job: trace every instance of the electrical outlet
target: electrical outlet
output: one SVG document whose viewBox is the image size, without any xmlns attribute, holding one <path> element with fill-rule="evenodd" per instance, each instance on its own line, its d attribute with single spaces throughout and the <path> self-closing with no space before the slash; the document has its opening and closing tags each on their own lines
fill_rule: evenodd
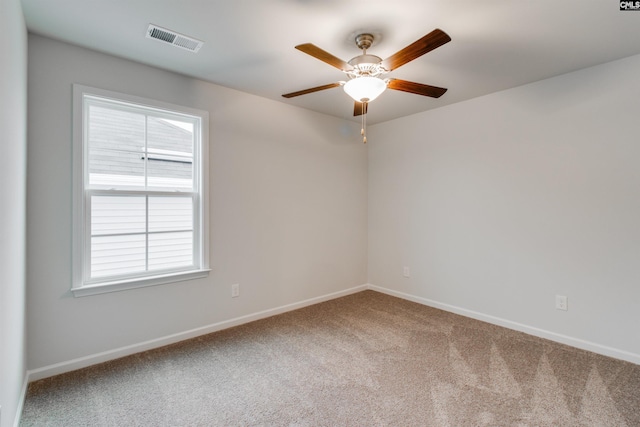
<svg viewBox="0 0 640 427">
<path fill-rule="evenodd" d="M 567 296 L 560 295 L 556 295 L 556 309 L 566 311 L 568 310 L 568 300 Z"/>
<path fill-rule="evenodd" d="M 403 276 L 407 278 L 411 277 L 410 276 L 410 268 L 408 266 L 404 266 L 403 269 Z"/>
<path fill-rule="evenodd" d="M 231 289 L 231 295 L 233 298 L 238 297 L 239 297 L 240 293 L 240 285 L 238 284 L 232 284 Z"/>
</svg>

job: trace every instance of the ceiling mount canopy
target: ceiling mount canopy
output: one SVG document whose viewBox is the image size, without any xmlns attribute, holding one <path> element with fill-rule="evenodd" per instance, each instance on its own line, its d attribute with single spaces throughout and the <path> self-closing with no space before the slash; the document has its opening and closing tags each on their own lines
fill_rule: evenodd
<svg viewBox="0 0 640 427">
<path fill-rule="evenodd" d="M 374 35 L 368 33 L 364 33 L 362 34 L 358 34 L 355 38 L 355 42 L 358 48 L 366 52 L 367 48 L 368 50 L 372 45 L 374 41 Z"/>
</svg>

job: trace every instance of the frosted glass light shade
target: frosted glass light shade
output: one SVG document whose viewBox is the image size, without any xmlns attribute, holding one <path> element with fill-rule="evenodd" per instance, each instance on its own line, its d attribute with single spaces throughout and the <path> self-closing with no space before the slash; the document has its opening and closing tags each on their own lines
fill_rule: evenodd
<svg viewBox="0 0 640 427">
<path fill-rule="evenodd" d="M 387 85 L 385 81 L 376 77 L 364 76 L 362 77 L 358 77 L 351 80 L 347 81 L 343 87 L 346 93 L 357 102 L 370 102 L 377 98 L 385 90 Z"/>
</svg>

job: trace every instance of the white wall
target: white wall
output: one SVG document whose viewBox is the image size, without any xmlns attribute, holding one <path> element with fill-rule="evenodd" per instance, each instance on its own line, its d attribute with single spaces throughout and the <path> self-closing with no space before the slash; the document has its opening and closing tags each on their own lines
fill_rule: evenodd
<svg viewBox="0 0 640 427">
<path fill-rule="evenodd" d="M 0 306 L 0 404 L 2 411 L 0 426 L 4 427 L 12 425 L 21 404 L 21 392 L 26 372 L 25 335 L 25 257 L 26 162 L 27 40 L 27 34 L 19 0 L 0 0 L 0 26 L 3 30 L 3 35 L 0 39 L 0 110 Z"/>
<path fill-rule="evenodd" d="M 367 207 L 367 169 L 366 148 L 359 139 L 359 125 L 308 111 L 30 34 L 29 38 L 28 269 L 28 368 L 42 376 L 57 372 L 54 365 L 62 363 L 61 371 L 78 366 L 74 359 L 87 357 L 264 311 L 351 289 L 366 283 Z M 73 82 L 206 110 L 210 112 L 211 263 L 213 270 L 207 279 L 79 298 L 71 296 L 71 98 Z M 232 299 L 229 294 L 232 283 L 241 285 L 241 297 Z"/>
<path fill-rule="evenodd" d="M 369 283 L 420 301 L 640 363 L 640 149 L 638 134 L 640 79 L 640 55 L 371 127 L 369 133 Z M 565 312 L 554 309 L 556 293 L 569 297 L 569 310 Z M 403 266 L 410 266 L 411 278 L 403 278 Z"/>
</svg>

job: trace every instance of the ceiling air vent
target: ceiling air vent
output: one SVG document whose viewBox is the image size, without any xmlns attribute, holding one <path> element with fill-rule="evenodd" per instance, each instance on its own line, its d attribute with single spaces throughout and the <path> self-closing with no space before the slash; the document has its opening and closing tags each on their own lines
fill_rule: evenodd
<svg viewBox="0 0 640 427">
<path fill-rule="evenodd" d="M 147 31 L 147 38 L 155 39 L 195 53 L 201 48 L 204 42 L 178 33 L 171 30 L 160 27 L 153 24 L 150 24 Z"/>
</svg>

